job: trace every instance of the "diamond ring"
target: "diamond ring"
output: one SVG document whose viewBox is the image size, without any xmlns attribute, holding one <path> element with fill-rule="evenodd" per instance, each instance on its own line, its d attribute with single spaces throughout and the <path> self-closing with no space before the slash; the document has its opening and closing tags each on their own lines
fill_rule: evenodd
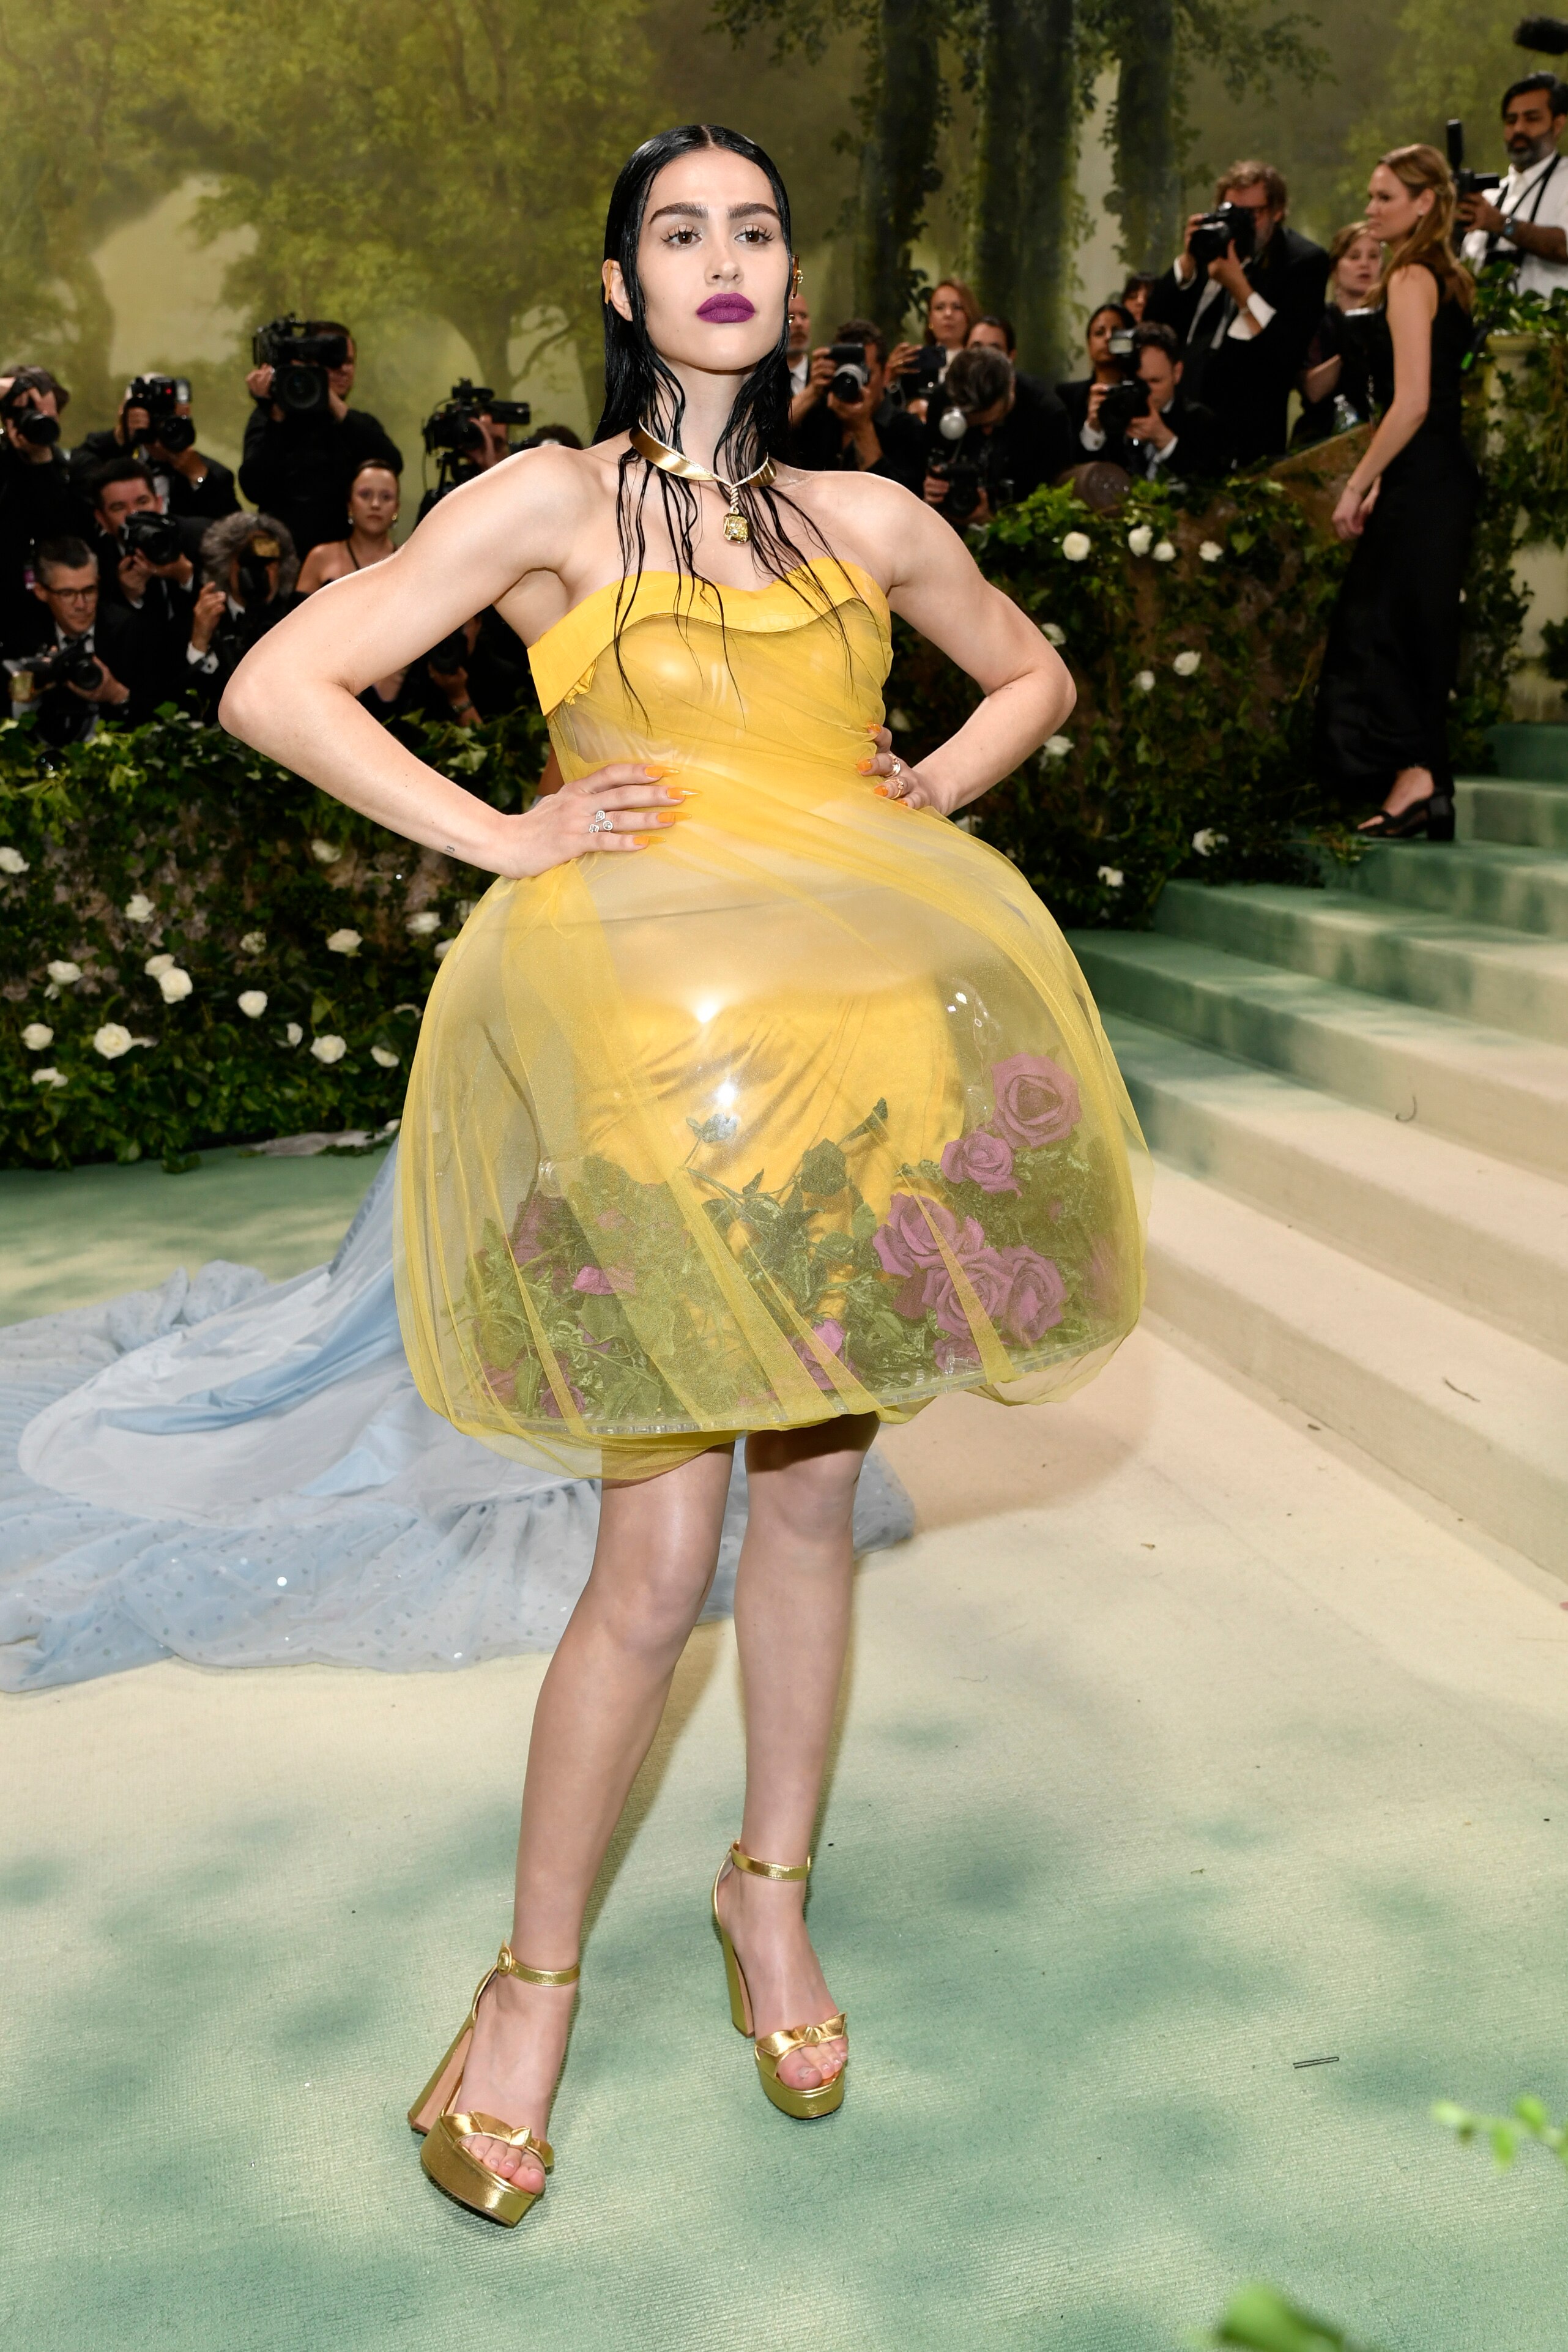
<svg viewBox="0 0 1568 2352">
<path fill-rule="evenodd" d="M 599 834 L 614 832 L 613 817 L 601 808 L 596 810 L 588 829 L 591 834 Z"/>
<path fill-rule="evenodd" d="M 892 764 L 892 772 L 888 788 L 888 796 L 895 798 L 904 798 L 907 787 L 904 780 L 905 772 L 902 761 L 894 758 Z"/>
</svg>

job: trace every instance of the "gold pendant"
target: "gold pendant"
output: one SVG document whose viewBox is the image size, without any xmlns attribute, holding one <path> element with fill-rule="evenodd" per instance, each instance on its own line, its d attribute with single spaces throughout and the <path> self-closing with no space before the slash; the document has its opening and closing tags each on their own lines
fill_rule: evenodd
<svg viewBox="0 0 1568 2352">
<path fill-rule="evenodd" d="M 749 542 L 750 528 L 747 517 L 737 509 L 733 509 L 724 517 L 723 534 L 727 541 L 741 543 Z"/>
</svg>

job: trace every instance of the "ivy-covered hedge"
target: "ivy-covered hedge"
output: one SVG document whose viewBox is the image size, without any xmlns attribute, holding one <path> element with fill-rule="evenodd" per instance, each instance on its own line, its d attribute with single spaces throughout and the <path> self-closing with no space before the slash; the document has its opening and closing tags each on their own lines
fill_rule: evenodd
<svg viewBox="0 0 1568 2352">
<path fill-rule="evenodd" d="M 1324 831 L 1328 813 L 1312 788 L 1306 751 L 1317 667 L 1344 558 L 1322 522 L 1322 467 L 1318 460 L 1299 487 L 1267 477 L 1240 478 L 1201 496 L 1139 483 L 1110 511 L 1090 512 L 1069 487 L 1046 488 L 1004 514 L 981 538 L 981 565 L 1061 647 L 1077 683 L 1079 701 L 1064 732 L 977 806 L 974 828 L 1014 859 L 1065 925 L 1145 922 L 1166 878 L 1185 869 L 1217 877 L 1301 875 L 1307 868 L 1299 836 Z M 889 703 L 895 731 L 917 758 L 958 725 L 977 698 L 971 684 L 912 633 L 899 628 Z"/>
<path fill-rule="evenodd" d="M 152 1155 L 175 1169 L 199 1146 L 307 1130 L 379 1127 L 398 1114 L 419 1019 L 437 958 L 489 878 L 398 840 L 213 729 L 176 715 L 45 756 L 29 726 L 0 724 L 0 1165 L 37 1167 Z M 412 729 L 412 746 L 444 772 L 500 806 L 517 807 L 544 764 L 543 721 L 526 712 L 467 734 L 453 726 Z"/>
</svg>

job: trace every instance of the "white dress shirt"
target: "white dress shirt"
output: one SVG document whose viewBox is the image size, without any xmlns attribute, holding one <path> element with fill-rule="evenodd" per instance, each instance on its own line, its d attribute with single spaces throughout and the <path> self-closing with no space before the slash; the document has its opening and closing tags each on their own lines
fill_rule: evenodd
<svg viewBox="0 0 1568 2352">
<path fill-rule="evenodd" d="M 1568 161 L 1554 154 L 1521 171 L 1511 168 L 1490 199 L 1505 215 L 1568 232 Z M 1554 261 L 1522 252 L 1500 237 L 1494 249 L 1517 259 L 1516 287 L 1519 293 L 1537 293 L 1547 299 L 1558 289 L 1568 287 L 1568 261 Z M 1478 271 L 1486 259 L 1490 240 L 1488 231 L 1477 227 L 1465 236 L 1461 251 L 1468 267 Z"/>
</svg>

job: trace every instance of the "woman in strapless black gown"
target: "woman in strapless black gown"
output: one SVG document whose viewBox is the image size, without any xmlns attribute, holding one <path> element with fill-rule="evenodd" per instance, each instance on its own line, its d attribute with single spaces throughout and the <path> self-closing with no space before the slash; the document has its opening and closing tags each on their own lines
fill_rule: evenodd
<svg viewBox="0 0 1568 2352">
<path fill-rule="evenodd" d="M 1472 340 L 1472 282 L 1452 250 L 1455 186 L 1444 156 L 1427 144 L 1394 149 L 1377 163 L 1369 184 L 1368 220 L 1388 252 L 1381 289 L 1388 323 L 1392 382 L 1380 390 L 1385 411 L 1367 451 L 1352 474 L 1334 512 L 1335 530 L 1356 544 L 1332 625 L 1317 701 L 1315 750 L 1319 776 L 1349 797 L 1380 797 L 1383 806 L 1360 827 L 1367 837 L 1453 838 L 1453 777 L 1447 747 L 1448 710 L 1458 663 L 1461 590 L 1479 481 L 1461 430 L 1461 369 Z"/>
</svg>

